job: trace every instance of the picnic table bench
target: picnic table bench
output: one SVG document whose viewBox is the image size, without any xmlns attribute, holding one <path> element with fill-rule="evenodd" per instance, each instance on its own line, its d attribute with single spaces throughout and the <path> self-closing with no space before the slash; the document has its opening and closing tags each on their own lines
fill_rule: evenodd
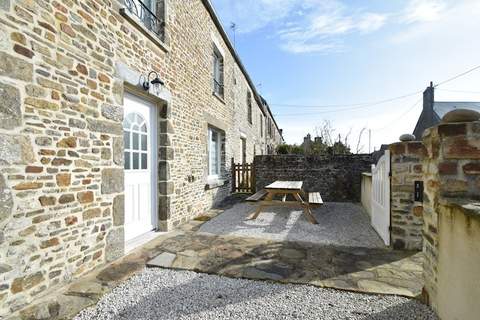
<svg viewBox="0 0 480 320">
<path fill-rule="evenodd" d="M 275 182 L 267 186 L 246 199 L 248 201 L 260 201 L 257 210 L 247 218 L 251 220 L 256 219 L 264 208 L 270 206 L 278 206 L 301 207 L 306 217 L 313 225 L 318 223 L 312 214 L 311 210 L 311 206 L 321 205 L 323 202 L 319 192 L 310 192 L 307 194 L 302 190 L 303 182 L 301 181 L 275 181 Z M 286 201 L 287 195 L 292 195 L 295 201 Z M 281 200 L 274 200 L 275 195 L 283 195 Z M 308 201 L 304 201 L 302 197 L 308 197 Z M 265 200 L 261 200 L 264 196 Z"/>
</svg>

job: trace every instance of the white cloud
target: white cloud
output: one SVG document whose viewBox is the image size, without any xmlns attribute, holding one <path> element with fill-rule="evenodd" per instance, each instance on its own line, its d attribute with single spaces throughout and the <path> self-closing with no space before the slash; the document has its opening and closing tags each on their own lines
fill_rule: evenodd
<svg viewBox="0 0 480 320">
<path fill-rule="evenodd" d="M 282 48 L 289 52 L 298 54 L 305 53 L 321 52 L 325 53 L 338 52 L 344 51 L 345 49 L 343 45 L 338 43 L 333 42 L 327 43 L 313 43 L 293 41 L 288 41 L 281 45 Z"/>
<path fill-rule="evenodd" d="M 353 33 L 368 34 L 381 28 L 386 23 L 387 15 L 371 12 L 366 12 L 346 6 L 339 0 L 228 0 L 220 1 L 215 2 L 223 15 L 224 23 L 235 22 L 239 33 L 250 33 L 271 25 L 275 31 L 275 35 L 279 37 L 282 49 L 294 53 L 342 51 L 345 47 L 343 36 Z"/>
<path fill-rule="evenodd" d="M 407 5 L 403 14 L 403 19 L 406 23 L 425 22 L 430 22 L 438 20 L 442 17 L 446 10 L 447 6 L 445 2 L 441 0 L 411 0 L 408 5 Z"/>
<path fill-rule="evenodd" d="M 326 3 L 315 3 L 310 7 L 304 5 L 305 10 L 306 8 L 310 12 L 294 23 L 290 23 L 277 33 L 282 41 L 282 48 L 293 53 L 322 52 L 341 51 L 346 47 L 342 38 L 348 34 L 357 32 L 364 34 L 376 31 L 382 27 L 387 19 L 387 15 L 369 12 L 362 12 L 348 13 L 349 9 L 339 2 L 333 1 Z"/>
<path fill-rule="evenodd" d="M 480 20 L 476 18 L 480 12 L 480 1 L 472 0 L 443 2 L 427 0 L 419 1 L 412 0 L 407 7 L 410 13 L 414 12 L 414 2 L 418 5 L 417 15 L 408 14 L 403 16 L 401 21 L 410 23 L 411 25 L 392 35 L 391 40 L 394 44 L 399 44 L 404 45 L 410 42 L 423 39 L 425 45 L 437 45 L 439 50 L 445 51 L 450 49 L 452 44 L 458 42 L 462 42 L 466 35 L 470 35 L 473 30 L 479 30 Z M 428 6 L 433 8 L 431 13 L 420 13 L 425 11 Z M 406 19 L 408 17 L 413 18 L 415 16 L 416 20 Z M 444 13 L 448 7 L 448 14 Z M 477 42 L 471 42 L 472 46 Z"/>
<path fill-rule="evenodd" d="M 280 21 L 289 16 L 294 8 L 298 4 L 299 0 L 244 0 L 240 1 L 236 0 L 215 1 L 217 10 L 222 13 L 223 22 L 227 25 L 235 21 L 238 33 L 249 33 L 263 28 L 270 24 Z"/>
<path fill-rule="evenodd" d="M 367 13 L 358 21 L 358 25 L 357 28 L 361 31 L 365 33 L 367 33 L 375 31 L 379 29 L 385 24 L 387 17 L 388 16 L 374 13 Z"/>
</svg>

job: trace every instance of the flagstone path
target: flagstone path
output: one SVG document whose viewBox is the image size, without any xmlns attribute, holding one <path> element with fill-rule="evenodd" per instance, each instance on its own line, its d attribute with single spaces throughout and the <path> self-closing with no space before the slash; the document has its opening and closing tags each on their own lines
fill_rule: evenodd
<svg viewBox="0 0 480 320">
<path fill-rule="evenodd" d="M 327 246 L 310 243 L 292 242 L 280 242 L 261 239 L 232 236 L 218 236 L 205 233 L 186 232 L 167 239 L 154 248 L 161 253 L 148 262 L 146 266 L 189 270 L 238 278 L 269 280 L 286 283 L 298 283 L 361 292 L 400 295 L 410 297 L 416 297 L 420 295 L 422 287 L 422 254 L 418 253 L 375 248 Z"/>
</svg>

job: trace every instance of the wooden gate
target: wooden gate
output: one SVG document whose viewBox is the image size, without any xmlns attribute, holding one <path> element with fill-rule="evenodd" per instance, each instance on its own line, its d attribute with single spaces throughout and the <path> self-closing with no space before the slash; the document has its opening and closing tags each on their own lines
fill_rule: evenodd
<svg viewBox="0 0 480 320">
<path fill-rule="evenodd" d="M 232 193 L 255 193 L 255 178 L 254 167 L 253 163 L 243 163 L 235 164 L 233 157 L 231 162 L 232 178 Z"/>
<path fill-rule="evenodd" d="M 384 155 L 378 160 L 377 165 L 372 165 L 372 210 L 371 223 L 386 245 L 390 245 L 390 151 L 386 150 Z"/>
</svg>

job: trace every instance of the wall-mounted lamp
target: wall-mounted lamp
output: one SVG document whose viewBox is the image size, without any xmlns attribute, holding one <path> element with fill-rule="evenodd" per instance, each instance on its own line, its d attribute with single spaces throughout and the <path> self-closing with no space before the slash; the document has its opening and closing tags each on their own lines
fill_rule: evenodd
<svg viewBox="0 0 480 320">
<path fill-rule="evenodd" d="M 145 91 L 148 91 L 150 89 L 150 85 L 158 86 L 160 85 L 164 85 L 164 82 L 161 80 L 160 79 L 157 72 L 155 71 L 151 71 L 143 83 L 143 87 Z M 150 81 L 151 75 L 154 74 L 154 76 L 153 80 Z"/>
</svg>

